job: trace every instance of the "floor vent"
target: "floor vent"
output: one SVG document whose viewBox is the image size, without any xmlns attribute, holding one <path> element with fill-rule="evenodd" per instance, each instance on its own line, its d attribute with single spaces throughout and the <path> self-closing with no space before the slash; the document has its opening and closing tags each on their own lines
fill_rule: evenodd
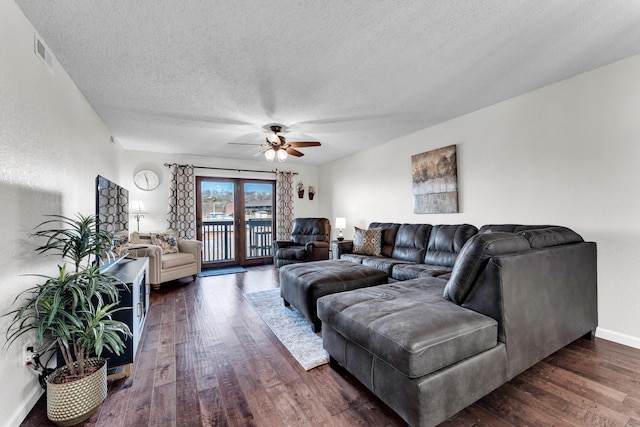
<svg viewBox="0 0 640 427">
<path fill-rule="evenodd" d="M 52 72 L 52 56 L 50 51 L 42 41 L 36 33 L 34 36 L 34 49 L 35 53 L 47 67 Z"/>
</svg>

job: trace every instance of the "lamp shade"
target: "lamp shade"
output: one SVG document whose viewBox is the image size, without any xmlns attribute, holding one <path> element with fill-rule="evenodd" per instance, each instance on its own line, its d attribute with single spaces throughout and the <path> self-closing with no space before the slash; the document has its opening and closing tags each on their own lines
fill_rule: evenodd
<svg viewBox="0 0 640 427">
<path fill-rule="evenodd" d="M 132 215 L 138 215 L 147 214 L 146 209 L 143 202 L 140 200 L 133 200 L 130 202 L 129 209 L 129 214 Z"/>
<path fill-rule="evenodd" d="M 340 217 L 336 217 L 335 226 L 335 228 L 340 229 L 345 229 L 346 227 L 346 218 Z"/>
</svg>

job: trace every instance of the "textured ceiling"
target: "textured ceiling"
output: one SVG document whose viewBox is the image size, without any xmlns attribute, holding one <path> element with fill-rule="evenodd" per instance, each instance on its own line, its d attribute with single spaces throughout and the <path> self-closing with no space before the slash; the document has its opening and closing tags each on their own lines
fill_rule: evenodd
<svg viewBox="0 0 640 427">
<path fill-rule="evenodd" d="M 302 149 L 306 156 L 286 161 L 320 164 L 399 137 L 640 52 L 640 0 L 430 1 L 385 1 L 363 0 L 300 1 L 68 0 L 16 0 L 28 18 L 124 148 L 137 150 L 249 159 L 259 148 L 228 143 L 263 143 L 266 133 L 262 126 L 275 122 L 288 126 L 287 140 L 320 140 L 323 147 Z"/>
</svg>

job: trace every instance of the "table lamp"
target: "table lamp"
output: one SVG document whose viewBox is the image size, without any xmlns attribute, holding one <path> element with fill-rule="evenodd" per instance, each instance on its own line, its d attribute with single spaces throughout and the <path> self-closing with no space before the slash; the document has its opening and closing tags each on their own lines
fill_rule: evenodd
<svg viewBox="0 0 640 427">
<path fill-rule="evenodd" d="M 344 237 L 342 233 L 342 230 L 346 228 L 346 218 L 340 217 L 336 217 L 335 226 L 339 231 L 337 236 L 337 240 L 340 241 L 344 240 Z"/>
<path fill-rule="evenodd" d="M 141 200 L 131 200 L 129 208 L 129 215 L 135 216 L 137 223 L 137 231 L 139 231 L 139 227 L 140 219 L 144 218 L 144 215 L 147 213 L 144 204 Z"/>
</svg>

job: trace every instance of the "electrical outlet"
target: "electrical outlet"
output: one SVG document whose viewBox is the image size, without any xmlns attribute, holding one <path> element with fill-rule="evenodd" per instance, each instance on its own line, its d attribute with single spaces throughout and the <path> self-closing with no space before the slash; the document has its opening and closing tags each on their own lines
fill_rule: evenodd
<svg viewBox="0 0 640 427">
<path fill-rule="evenodd" d="M 33 357 L 34 353 L 34 349 L 33 345 L 24 345 L 23 352 L 23 363 L 26 365 L 30 365 L 34 363 Z"/>
</svg>

